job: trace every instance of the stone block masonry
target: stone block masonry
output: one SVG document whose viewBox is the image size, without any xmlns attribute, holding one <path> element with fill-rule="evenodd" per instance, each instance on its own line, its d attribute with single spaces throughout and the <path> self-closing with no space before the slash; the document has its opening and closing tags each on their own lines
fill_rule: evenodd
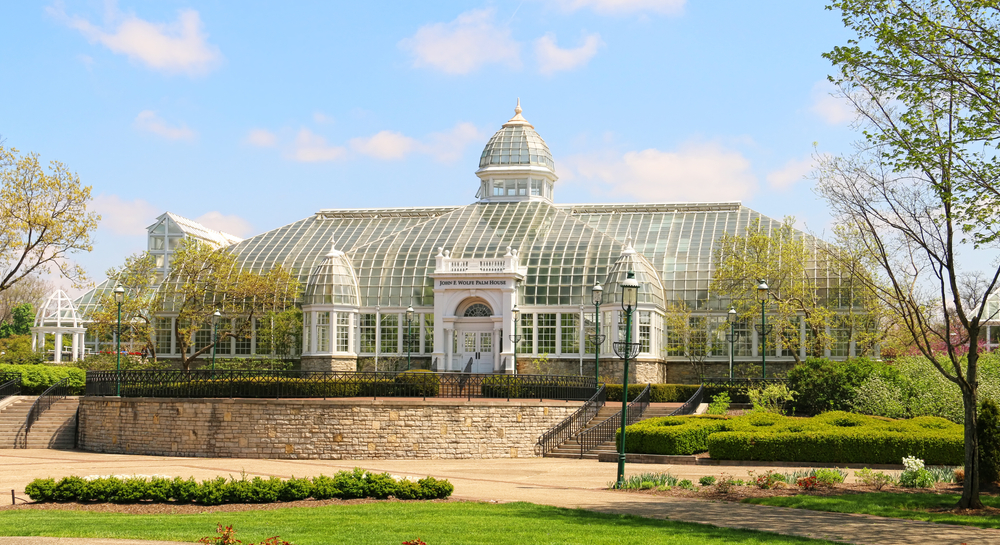
<svg viewBox="0 0 1000 545">
<path fill-rule="evenodd" d="M 331 399 L 192 399 L 83 397 L 80 402 L 78 448 L 92 452 L 202 457 L 308 459 L 432 459 L 539 457 L 535 449 L 539 437 L 578 408 L 582 402 L 510 400 L 493 400 Z"/>
</svg>

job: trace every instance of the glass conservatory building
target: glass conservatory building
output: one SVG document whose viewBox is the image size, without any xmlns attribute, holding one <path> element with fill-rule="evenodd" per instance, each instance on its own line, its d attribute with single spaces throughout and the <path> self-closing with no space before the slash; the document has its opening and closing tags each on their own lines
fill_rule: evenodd
<svg viewBox="0 0 1000 545">
<path fill-rule="evenodd" d="M 262 272 L 278 264 L 297 272 L 304 286 L 300 301 L 304 313 L 301 357 L 303 369 L 354 370 L 362 363 L 386 369 L 411 355 L 420 366 L 434 370 L 486 373 L 540 372 L 593 374 L 594 349 L 588 339 L 600 318 L 602 374 L 612 374 L 620 361 L 612 352 L 612 342 L 624 338 L 625 325 L 620 303 L 620 281 L 632 270 L 640 284 L 638 308 L 633 321 L 633 338 L 640 343 L 636 380 L 662 382 L 677 378 L 671 367 L 690 369 L 684 357 L 666 356 L 672 337 L 663 325 L 669 302 L 686 303 L 710 338 L 709 360 L 728 363 L 730 345 L 725 339 L 727 303 L 709 293 L 714 244 L 723 232 L 737 233 L 756 220 L 776 228 L 779 223 L 735 202 L 639 204 L 557 204 L 553 193 L 558 178 L 550 150 L 517 106 L 515 113 L 488 141 L 479 161 L 477 202 L 463 206 L 411 208 L 323 209 L 296 222 L 241 240 L 166 213 L 150 229 L 150 250 L 163 255 L 161 273 L 168 273 L 171 236 L 199 236 L 235 253 L 244 268 Z M 757 339 L 751 324 L 737 324 L 736 359 L 759 359 Z M 158 354 L 169 357 L 175 347 L 171 315 L 157 319 Z M 257 343 L 251 338 L 227 340 L 217 351 L 220 357 L 255 355 Z M 790 361 L 791 355 L 780 346 L 769 347 L 768 361 Z M 833 357 L 850 355 L 849 335 L 831 348 Z M 604 287 L 597 316 L 591 293 L 596 282 Z M 407 307 L 413 307 L 412 318 L 407 322 Z"/>
</svg>

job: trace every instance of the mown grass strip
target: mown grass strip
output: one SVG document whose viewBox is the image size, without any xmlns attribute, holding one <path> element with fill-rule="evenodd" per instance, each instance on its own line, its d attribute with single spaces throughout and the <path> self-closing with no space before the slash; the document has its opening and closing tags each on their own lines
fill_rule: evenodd
<svg viewBox="0 0 1000 545">
<path fill-rule="evenodd" d="M 314 545 L 340 543 L 383 545 L 421 538 L 429 545 L 494 545 L 500 543 L 564 544 L 638 544 L 695 545 L 719 543 L 748 545 L 779 544 L 830 544 L 826 541 L 624 515 L 614 515 L 521 503 L 497 504 L 467 503 L 421 503 L 381 502 L 369 504 L 186 515 L 133 515 L 55 510 L 25 510 L 0 512 L 0 535 L 12 536 L 94 537 L 185 541 L 191 542 L 215 533 L 216 524 L 232 525 L 238 532 L 237 539 L 255 542 L 277 535 L 297 545 Z"/>
<path fill-rule="evenodd" d="M 974 516 L 932 511 L 954 508 L 960 496 L 953 494 L 909 493 L 891 493 L 885 492 L 842 495 L 838 496 L 820 496 L 798 495 L 794 496 L 751 498 L 743 500 L 744 503 L 795 508 L 830 512 L 866 514 L 887 517 L 987 528 L 1000 528 L 1000 517 L 992 516 Z M 995 497 L 981 496 L 983 503 L 989 507 L 1000 508 L 1000 498 Z"/>
</svg>

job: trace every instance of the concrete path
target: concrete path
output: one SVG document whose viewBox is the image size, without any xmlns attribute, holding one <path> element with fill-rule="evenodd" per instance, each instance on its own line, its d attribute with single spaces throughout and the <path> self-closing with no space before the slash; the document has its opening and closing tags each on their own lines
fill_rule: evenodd
<svg viewBox="0 0 1000 545">
<path fill-rule="evenodd" d="M 34 478 L 115 474 L 166 475 L 202 479 L 246 473 L 250 476 L 298 477 L 332 473 L 358 466 L 374 471 L 416 477 L 431 476 L 449 479 L 456 487 L 454 497 L 461 499 L 507 502 L 522 501 L 568 508 L 580 508 L 609 513 L 623 513 L 736 528 L 753 529 L 851 543 L 878 544 L 1000 544 L 1000 531 L 866 516 L 817 512 L 741 504 L 667 498 L 603 490 L 615 476 L 616 465 L 587 460 L 543 459 L 460 460 L 384 460 L 345 461 L 188 458 L 96 454 L 74 451 L 34 450 L 0 450 L 0 499 L 13 488 L 22 498 L 24 486 Z M 749 470 L 764 471 L 769 467 L 714 467 L 629 464 L 626 474 L 668 471 L 679 477 L 697 479 L 701 475 L 727 473 L 744 478 Z M 28 541 L 0 538 L 0 545 L 35 543 L 79 543 L 116 545 L 124 542 L 112 540 Z"/>
</svg>

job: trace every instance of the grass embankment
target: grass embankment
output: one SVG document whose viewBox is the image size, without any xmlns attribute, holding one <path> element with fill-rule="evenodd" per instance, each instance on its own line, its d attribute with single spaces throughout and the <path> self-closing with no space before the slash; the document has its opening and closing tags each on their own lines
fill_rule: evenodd
<svg viewBox="0 0 1000 545">
<path fill-rule="evenodd" d="M 419 538 L 431 545 L 466 545 L 508 543 L 554 544 L 631 544 L 696 545 L 717 543 L 734 544 L 827 544 L 832 542 L 694 524 L 657 520 L 627 515 L 614 515 L 521 503 L 497 504 L 467 503 L 418 503 L 382 502 L 366 504 L 235 512 L 204 513 L 195 515 L 132 515 L 59 510 L 13 510 L 0 513 L 0 536 L 27 536 L 89 537 L 195 541 L 204 536 L 215 535 L 216 524 L 232 525 L 238 532 L 236 538 L 255 542 L 276 535 L 297 545 L 311 545 L 340 543 L 386 545 Z"/>
<path fill-rule="evenodd" d="M 843 495 L 839 496 L 816 496 L 800 495 L 796 496 L 749 498 L 742 501 L 746 503 L 843 513 L 855 513 L 949 524 L 972 526 L 983 528 L 1000 528 L 1000 518 L 996 514 L 970 515 L 947 512 L 957 504 L 959 496 L 955 494 L 910 493 L 897 493 L 881 492 Z M 1000 498 L 995 497 L 981 496 L 984 505 L 994 508 L 1000 508 Z"/>
</svg>

